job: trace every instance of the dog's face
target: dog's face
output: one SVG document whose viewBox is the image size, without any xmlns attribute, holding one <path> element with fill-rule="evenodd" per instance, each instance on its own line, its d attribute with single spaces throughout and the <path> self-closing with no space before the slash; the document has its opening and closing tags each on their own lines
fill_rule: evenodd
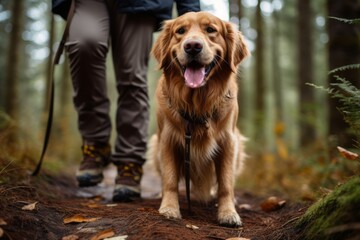
<svg viewBox="0 0 360 240">
<path fill-rule="evenodd" d="M 160 64 L 166 75 L 166 70 L 170 69 L 174 71 L 180 72 L 183 77 L 185 85 L 191 88 L 198 88 L 205 85 L 220 68 L 223 71 L 235 71 L 237 66 L 249 53 L 241 33 L 235 29 L 233 25 L 205 12 L 194 13 L 192 12 L 183 15 L 173 20 L 167 21 L 164 25 L 163 30 L 156 42 L 153 49 L 153 54 Z"/>
</svg>

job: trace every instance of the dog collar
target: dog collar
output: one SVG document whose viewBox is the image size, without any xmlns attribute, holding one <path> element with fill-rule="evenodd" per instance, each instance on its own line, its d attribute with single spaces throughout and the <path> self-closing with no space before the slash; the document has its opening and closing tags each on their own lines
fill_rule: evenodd
<svg viewBox="0 0 360 240">
<path fill-rule="evenodd" d="M 208 119 L 210 118 L 209 114 L 207 114 L 200 116 L 192 115 L 187 112 L 183 110 L 180 110 L 178 111 L 181 117 L 188 122 L 194 125 L 207 125 L 208 123 Z"/>
</svg>

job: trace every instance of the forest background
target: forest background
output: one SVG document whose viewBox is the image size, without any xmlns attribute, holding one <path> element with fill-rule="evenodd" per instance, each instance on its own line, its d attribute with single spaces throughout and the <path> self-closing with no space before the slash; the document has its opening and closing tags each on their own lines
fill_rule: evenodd
<svg viewBox="0 0 360 240">
<path fill-rule="evenodd" d="M 332 188 L 338 183 L 359 172 L 358 163 L 346 160 L 338 154 L 336 147 L 341 146 L 355 152 L 359 152 L 358 136 L 350 129 L 339 110 L 339 103 L 326 92 L 318 89 L 311 85 L 327 87 L 336 80 L 329 70 L 347 65 L 360 63 L 360 24 L 348 24 L 330 17 L 353 19 L 360 17 L 360 0 L 320 0 L 316 1 L 304 0 L 229 0 L 231 21 L 236 24 L 246 37 L 252 56 L 243 62 L 238 73 L 240 91 L 239 96 L 240 115 L 238 124 L 241 130 L 248 139 L 247 146 L 248 159 L 245 172 L 238 182 L 239 186 L 246 189 L 280 191 L 286 194 L 307 199 L 315 199 L 319 192 L 319 186 L 323 189 Z M 54 52 L 57 48 L 65 23 L 60 17 L 52 15 L 50 11 L 50 1 L 40 0 L 0 0 L 0 158 L 17 162 L 30 170 L 39 157 L 43 142 L 49 105 L 49 85 L 51 81 L 51 68 Z M 45 169 L 55 172 L 68 171 L 69 167 L 78 164 L 81 158 L 81 139 L 77 129 L 77 118 L 72 102 L 72 90 L 67 59 L 63 57 L 55 72 L 55 108 L 52 133 L 44 165 Z M 154 92 L 160 73 L 153 58 L 151 58 L 148 76 L 149 91 L 152 112 L 149 130 L 150 135 L 156 131 Z M 113 120 L 117 95 L 110 53 L 107 62 L 108 90 L 112 105 L 111 112 Z M 336 73 L 349 81 L 355 86 L 360 87 L 360 70 L 355 68 Z"/>
</svg>

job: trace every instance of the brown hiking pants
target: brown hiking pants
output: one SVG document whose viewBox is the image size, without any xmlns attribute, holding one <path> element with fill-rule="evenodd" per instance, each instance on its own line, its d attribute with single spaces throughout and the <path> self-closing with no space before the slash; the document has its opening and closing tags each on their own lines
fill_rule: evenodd
<svg viewBox="0 0 360 240">
<path fill-rule="evenodd" d="M 117 133 L 115 147 L 112 159 L 115 164 L 126 162 L 132 162 L 143 164 L 145 160 L 149 113 L 147 82 L 148 59 L 152 43 L 152 34 L 154 30 L 155 20 L 152 16 L 144 14 L 138 15 L 119 14 L 114 0 L 76 0 L 76 10 L 70 27 L 68 40 L 66 48 L 70 62 L 71 74 L 74 92 L 73 98 L 75 107 L 78 114 L 78 127 L 84 142 L 96 144 L 108 143 L 110 139 L 111 123 L 109 115 L 110 103 L 107 93 L 106 78 L 106 58 L 110 42 L 112 49 L 112 56 L 115 72 L 117 89 L 119 96 L 117 101 L 116 118 L 115 124 Z"/>
</svg>

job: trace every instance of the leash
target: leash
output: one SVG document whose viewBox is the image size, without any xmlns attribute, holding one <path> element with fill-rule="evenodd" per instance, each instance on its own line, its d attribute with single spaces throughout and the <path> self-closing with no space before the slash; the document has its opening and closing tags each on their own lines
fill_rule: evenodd
<svg viewBox="0 0 360 240">
<path fill-rule="evenodd" d="M 188 121 L 186 121 L 185 143 L 185 176 L 186 194 L 188 206 L 188 212 L 191 213 L 191 209 L 190 192 L 190 150 L 191 132 L 192 124 Z"/>
<path fill-rule="evenodd" d="M 206 125 L 208 121 L 208 116 L 198 117 L 192 116 L 184 111 L 179 111 L 179 113 L 186 123 L 185 140 L 185 179 L 186 191 L 186 195 L 188 206 L 188 212 L 191 213 L 190 188 L 190 152 L 191 132 L 192 130 L 194 125 Z"/>
<path fill-rule="evenodd" d="M 53 118 L 54 102 L 54 92 L 55 94 L 54 87 L 54 78 L 55 66 L 59 64 L 60 58 L 64 50 L 65 44 L 68 36 L 70 25 L 75 12 L 75 0 L 71 0 L 71 3 L 70 8 L 68 14 L 67 21 L 62 37 L 55 55 L 51 69 L 51 73 L 52 77 L 49 88 L 50 88 L 50 101 L 48 115 L 47 124 L 44 141 L 42 150 L 40 158 L 38 162 L 34 171 L 33 171 L 31 175 L 33 176 L 37 176 L 41 168 L 42 164 L 46 151 L 49 142 L 52 125 Z"/>
</svg>

